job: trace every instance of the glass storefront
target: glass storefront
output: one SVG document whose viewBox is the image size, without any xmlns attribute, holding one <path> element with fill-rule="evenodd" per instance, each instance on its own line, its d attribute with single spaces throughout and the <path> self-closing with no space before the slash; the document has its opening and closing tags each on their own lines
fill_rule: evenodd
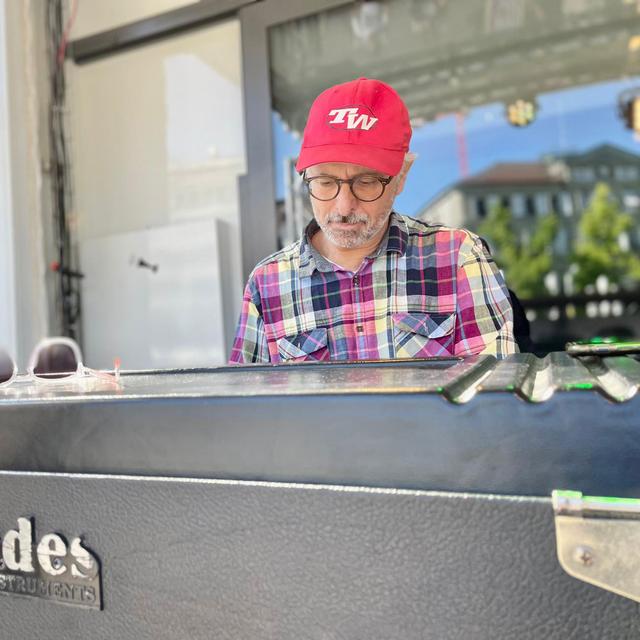
<svg viewBox="0 0 640 640">
<path fill-rule="evenodd" d="M 297 239 L 311 213 L 294 167 L 308 108 L 316 95 L 330 85 L 362 76 L 378 78 L 391 84 L 406 100 L 413 122 L 412 150 L 418 155 L 395 209 L 405 214 L 474 231 L 485 237 L 512 290 L 523 300 L 539 352 L 561 348 L 567 339 L 586 339 L 605 334 L 626 337 L 640 335 L 640 34 L 640 3 L 631 0 L 372 0 L 345 4 L 339 8 L 275 26 L 270 31 L 274 153 L 281 245 Z"/>
</svg>

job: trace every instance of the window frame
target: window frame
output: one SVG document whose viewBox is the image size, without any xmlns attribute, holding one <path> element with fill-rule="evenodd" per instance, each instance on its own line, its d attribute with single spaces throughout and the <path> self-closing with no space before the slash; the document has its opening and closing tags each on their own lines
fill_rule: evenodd
<svg viewBox="0 0 640 640">
<path fill-rule="evenodd" d="M 269 29 L 279 24 L 331 10 L 344 5 L 353 4 L 353 0 L 308 0 L 293 2 L 286 0 L 265 0 L 243 7 L 239 12 L 241 31 L 243 70 L 243 94 L 245 123 L 247 175 L 239 177 L 240 215 L 243 271 L 246 279 L 259 260 L 277 250 L 278 246 L 274 159 L 271 115 L 272 111 L 272 99 L 270 82 Z"/>
</svg>

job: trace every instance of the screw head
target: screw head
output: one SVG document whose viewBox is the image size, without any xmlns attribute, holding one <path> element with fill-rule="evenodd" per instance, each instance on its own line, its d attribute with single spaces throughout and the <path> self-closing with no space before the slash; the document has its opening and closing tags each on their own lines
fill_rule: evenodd
<svg viewBox="0 0 640 640">
<path fill-rule="evenodd" d="M 63 564 L 62 560 L 59 558 L 54 558 L 51 563 L 54 569 L 56 569 L 56 570 L 61 568 Z"/>
<path fill-rule="evenodd" d="M 584 566 L 591 566 L 594 561 L 594 553 L 592 549 L 586 546 L 580 546 L 576 547 L 574 551 L 574 559 L 578 562 Z"/>
</svg>

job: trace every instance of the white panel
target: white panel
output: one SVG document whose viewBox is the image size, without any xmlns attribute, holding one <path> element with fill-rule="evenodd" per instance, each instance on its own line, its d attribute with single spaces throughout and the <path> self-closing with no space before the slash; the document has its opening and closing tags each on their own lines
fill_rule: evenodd
<svg viewBox="0 0 640 640">
<path fill-rule="evenodd" d="M 85 276 L 83 283 L 83 325 L 86 363 L 91 367 L 111 368 L 115 356 L 121 357 L 124 369 L 211 366 L 225 362 L 225 352 L 216 223 L 212 220 L 181 224 L 87 240 L 81 246 L 81 259 Z M 158 267 L 156 271 L 138 266 L 139 259 Z"/>
<path fill-rule="evenodd" d="M 198 0 L 80 0 L 72 33 L 73 40 L 125 25 L 132 22 L 157 15 L 189 4 L 193 4 Z"/>
</svg>

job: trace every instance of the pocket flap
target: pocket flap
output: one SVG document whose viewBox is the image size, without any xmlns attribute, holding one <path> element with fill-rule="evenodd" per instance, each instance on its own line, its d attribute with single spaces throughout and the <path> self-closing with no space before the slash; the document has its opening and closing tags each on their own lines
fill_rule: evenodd
<svg viewBox="0 0 640 640">
<path fill-rule="evenodd" d="M 284 337 L 277 340 L 277 344 L 280 355 L 283 359 L 290 359 L 304 357 L 321 349 L 327 346 L 327 329 L 323 327 L 319 327 L 310 331 L 291 336 Z"/>
<path fill-rule="evenodd" d="M 450 334 L 453 330 L 455 323 L 455 313 L 432 312 L 424 313 L 412 312 L 414 313 L 393 313 L 393 318 L 397 327 L 405 331 L 421 335 L 430 338 L 439 338 Z"/>
</svg>

